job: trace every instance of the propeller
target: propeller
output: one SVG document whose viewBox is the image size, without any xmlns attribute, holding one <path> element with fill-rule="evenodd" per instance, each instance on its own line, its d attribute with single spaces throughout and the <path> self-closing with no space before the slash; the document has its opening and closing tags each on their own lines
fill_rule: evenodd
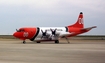
<svg viewBox="0 0 105 63">
<path fill-rule="evenodd" d="M 46 29 L 44 33 L 42 29 L 41 31 L 42 33 L 42 37 L 40 38 L 47 37 L 47 31 Z"/>
<path fill-rule="evenodd" d="M 54 35 L 56 35 L 56 30 L 58 29 L 52 30 L 54 29 L 50 29 L 52 33 L 52 35 L 56 36 Z"/>
</svg>

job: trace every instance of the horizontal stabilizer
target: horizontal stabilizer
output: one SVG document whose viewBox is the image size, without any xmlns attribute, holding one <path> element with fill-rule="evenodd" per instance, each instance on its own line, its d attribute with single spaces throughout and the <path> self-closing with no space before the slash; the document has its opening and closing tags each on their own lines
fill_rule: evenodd
<svg viewBox="0 0 105 63">
<path fill-rule="evenodd" d="M 81 29 L 81 31 L 88 31 L 94 28 L 97 28 L 97 26 L 94 26 L 90 27 Z"/>
</svg>

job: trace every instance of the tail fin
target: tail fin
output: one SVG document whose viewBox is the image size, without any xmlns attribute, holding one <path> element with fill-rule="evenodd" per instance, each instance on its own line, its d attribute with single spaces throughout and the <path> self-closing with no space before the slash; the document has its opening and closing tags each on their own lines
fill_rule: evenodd
<svg viewBox="0 0 105 63">
<path fill-rule="evenodd" d="M 72 25 L 67 26 L 69 27 L 73 27 L 80 28 L 84 28 L 83 18 L 83 14 L 84 13 L 80 12 L 78 19 L 76 23 Z"/>
</svg>

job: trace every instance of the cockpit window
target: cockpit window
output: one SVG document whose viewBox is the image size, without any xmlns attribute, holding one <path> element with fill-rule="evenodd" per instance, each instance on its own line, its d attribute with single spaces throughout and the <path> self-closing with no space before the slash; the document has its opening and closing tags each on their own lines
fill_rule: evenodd
<svg viewBox="0 0 105 63">
<path fill-rule="evenodd" d="M 16 29 L 17 32 L 24 32 L 24 29 L 20 29 L 18 30 Z"/>
</svg>

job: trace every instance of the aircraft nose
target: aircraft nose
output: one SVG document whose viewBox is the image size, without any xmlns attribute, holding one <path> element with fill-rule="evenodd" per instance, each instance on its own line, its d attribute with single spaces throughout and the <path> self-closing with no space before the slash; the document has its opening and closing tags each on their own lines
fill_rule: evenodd
<svg viewBox="0 0 105 63">
<path fill-rule="evenodd" d="M 17 37 L 17 32 L 13 33 L 13 36 L 16 37 Z"/>
<path fill-rule="evenodd" d="M 17 38 L 21 38 L 22 36 L 22 34 L 18 32 L 16 32 L 12 35 Z"/>
</svg>

